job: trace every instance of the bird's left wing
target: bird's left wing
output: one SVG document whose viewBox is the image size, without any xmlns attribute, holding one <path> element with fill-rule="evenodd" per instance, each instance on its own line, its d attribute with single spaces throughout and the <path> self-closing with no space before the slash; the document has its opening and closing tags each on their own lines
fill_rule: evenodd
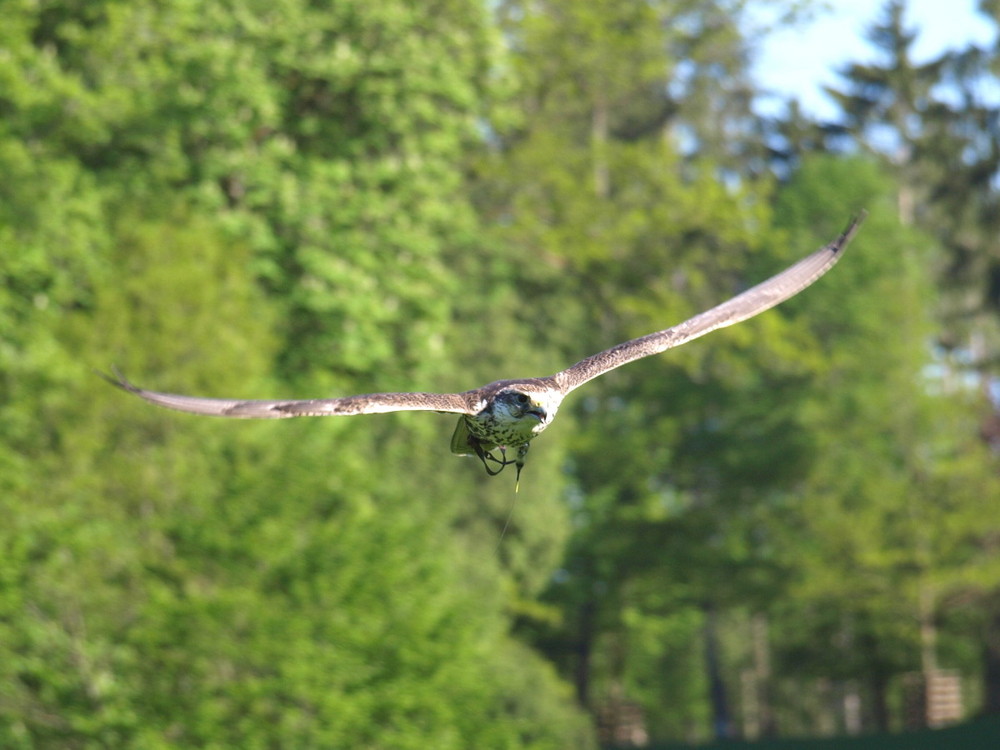
<svg viewBox="0 0 1000 750">
<path fill-rule="evenodd" d="M 301 400 L 245 400 L 206 398 L 150 391 L 136 386 L 123 377 L 116 369 L 113 377 L 99 372 L 98 374 L 109 382 L 154 404 L 170 409 L 202 415 L 241 418 L 284 418 L 302 416 L 343 416 L 417 410 L 472 414 L 470 399 L 465 393 L 446 394 L 426 393 L 381 393 L 357 395 L 340 398 Z"/>
<path fill-rule="evenodd" d="M 717 329 L 732 325 L 754 316 L 790 298 L 810 285 L 829 270 L 839 259 L 867 214 L 861 211 L 838 238 L 778 274 L 731 299 L 676 326 L 628 341 L 587 358 L 553 376 L 564 394 L 569 392 L 588 381 L 624 364 L 678 346 Z"/>
</svg>

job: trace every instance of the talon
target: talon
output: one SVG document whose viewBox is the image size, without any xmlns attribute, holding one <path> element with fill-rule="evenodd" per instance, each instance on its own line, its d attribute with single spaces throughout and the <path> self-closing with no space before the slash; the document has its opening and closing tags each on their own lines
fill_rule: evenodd
<svg viewBox="0 0 1000 750">
<path fill-rule="evenodd" d="M 490 451 L 485 451 L 478 442 L 473 444 L 477 456 L 482 462 L 487 473 L 491 476 L 496 476 L 507 466 L 515 463 L 515 461 L 507 459 L 506 454 L 506 449 L 503 445 L 498 447 L 501 453 L 502 458 L 498 458 Z M 498 467 L 493 469 L 488 462 L 493 462 Z"/>
</svg>

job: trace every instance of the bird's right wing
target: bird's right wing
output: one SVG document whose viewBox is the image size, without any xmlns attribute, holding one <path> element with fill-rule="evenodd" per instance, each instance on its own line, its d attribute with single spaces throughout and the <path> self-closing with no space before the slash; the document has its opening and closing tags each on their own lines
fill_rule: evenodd
<svg viewBox="0 0 1000 750">
<path fill-rule="evenodd" d="M 473 414 L 467 394 L 405 393 L 382 393 L 358 395 L 339 398 L 300 400 L 244 400 L 207 398 L 151 391 L 136 386 L 123 377 L 116 369 L 113 377 L 99 372 L 98 374 L 112 384 L 158 406 L 194 414 L 238 418 L 283 418 L 303 416 L 343 416 L 401 411 L 431 411 Z"/>
<path fill-rule="evenodd" d="M 810 285 L 828 271 L 838 260 L 866 216 L 866 212 L 860 212 L 838 238 L 767 280 L 720 304 L 678 325 L 625 342 L 587 358 L 553 376 L 565 394 L 588 381 L 622 365 L 678 346 L 717 329 L 732 325 L 754 316 L 790 298 Z"/>
</svg>

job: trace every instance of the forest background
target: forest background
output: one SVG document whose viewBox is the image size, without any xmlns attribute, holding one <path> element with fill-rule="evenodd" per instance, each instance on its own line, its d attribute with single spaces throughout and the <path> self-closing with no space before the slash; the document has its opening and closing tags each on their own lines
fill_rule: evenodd
<svg viewBox="0 0 1000 750">
<path fill-rule="evenodd" d="M 876 61 L 842 69 L 836 122 L 813 122 L 791 101 L 781 117 L 758 118 L 748 62 L 764 30 L 750 28 L 747 0 L 329 1 L 285 0 L 1 0 L 0 56 L 0 747 L 588 748 L 598 743 L 900 730 L 913 675 L 958 674 L 966 713 L 1000 714 L 1000 439 L 996 379 L 1000 350 L 1000 123 L 987 83 L 1000 72 L 1000 50 L 970 47 L 917 66 L 902 2 L 887 2 L 869 35 Z M 623 339 L 662 328 L 721 301 L 828 241 L 863 207 L 871 214 L 841 265 L 804 294 L 750 322 L 605 376 L 573 396 L 531 454 L 506 534 L 514 480 L 448 455 L 453 416 L 418 414 L 262 423 L 204 419 L 156 410 L 105 385 L 91 370 L 117 364 L 138 383 L 158 390 L 251 398 L 319 396 L 389 390 L 463 390 L 497 378 L 548 374 Z M 770 0 L 784 24 L 809 4 Z M 1000 2 L 983 0 L 982 12 L 1000 25 Z"/>
</svg>

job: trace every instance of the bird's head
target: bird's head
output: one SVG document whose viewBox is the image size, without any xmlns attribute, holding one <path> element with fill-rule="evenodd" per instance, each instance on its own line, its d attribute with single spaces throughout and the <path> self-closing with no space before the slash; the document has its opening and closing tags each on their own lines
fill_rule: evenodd
<svg viewBox="0 0 1000 750">
<path fill-rule="evenodd" d="M 521 428 L 519 431 L 531 436 L 537 435 L 551 422 L 558 408 L 558 400 L 552 397 L 549 391 L 514 385 L 499 392 L 495 397 L 493 404 L 493 414 L 504 421 L 518 424 Z"/>
</svg>

